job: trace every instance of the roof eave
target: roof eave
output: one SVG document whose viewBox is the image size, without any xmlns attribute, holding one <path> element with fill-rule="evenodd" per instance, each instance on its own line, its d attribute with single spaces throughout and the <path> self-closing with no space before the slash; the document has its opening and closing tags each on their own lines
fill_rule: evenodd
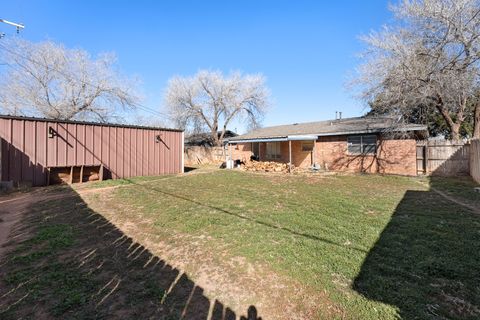
<svg viewBox="0 0 480 320">
<path fill-rule="evenodd" d="M 396 132 L 423 131 L 427 131 L 426 126 L 416 126 L 414 127 L 401 127 L 393 129 L 387 128 L 381 128 L 360 130 L 346 131 L 342 131 L 323 133 L 308 134 L 296 135 L 276 136 L 268 137 L 260 137 L 242 138 L 242 136 L 238 136 L 232 139 L 227 140 L 228 143 L 238 143 L 261 142 L 277 142 L 293 140 L 311 140 L 312 137 L 331 136 L 350 135 L 354 134 L 383 133 L 391 131 Z"/>
</svg>

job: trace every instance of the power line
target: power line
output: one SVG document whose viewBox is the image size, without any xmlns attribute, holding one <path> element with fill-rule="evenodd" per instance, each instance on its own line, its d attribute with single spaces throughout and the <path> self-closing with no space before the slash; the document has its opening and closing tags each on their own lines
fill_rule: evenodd
<svg viewBox="0 0 480 320">
<path fill-rule="evenodd" d="M 24 29 L 26 27 L 22 24 L 13 22 L 3 19 L 0 19 L 0 22 L 13 26 L 17 28 L 17 32 L 19 32 L 20 29 Z"/>
<path fill-rule="evenodd" d="M 4 19 L 0 19 L 0 23 L 3 23 L 16 27 L 16 29 L 17 35 L 20 31 L 20 30 L 25 28 L 26 27 L 22 24 L 9 21 Z M 4 33 L 0 33 L 0 38 L 2 38 L 6 35 Z"/>
<path fill-rule="evenodd" d="M 97 87 L 93 84 L 88 82 L 82 79 L 76 78 L 70 77 L 72 76 L 66 74 L 62 71 L 58 69 L 53 66 L 49 66 L 43 63 L 10 49 L 5 46 L 0 42 L 0 48 L 10 53 L 19 57 L 27 60 L 35 64 L 43 67 L 48 68 L 60 74 L 69 80 L 75 80 L 87 86 L 95 88 Z M 175 120 L 171 116 L 139 103 L 135 103 L 132 105 L 144 111 L 160 116 L 167 118 L 170 120 Z"/>
</svg>

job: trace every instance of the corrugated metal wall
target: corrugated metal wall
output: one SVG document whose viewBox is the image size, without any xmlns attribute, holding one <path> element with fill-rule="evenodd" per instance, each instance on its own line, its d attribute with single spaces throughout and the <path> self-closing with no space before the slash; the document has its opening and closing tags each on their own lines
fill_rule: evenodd
<svg viewBox="0 0 480 320">
<path fill-rule="evenodd" d="M 159 129 L 129 126 L 108 125 L 77 122 L 67 122 L 49 121 L 42 119 L 6 117 L 0 117 L 0 138 L 2 159 L 1 164 L 1 179 L 5 181 L 12 180 L 16 182 L 26 181 L 30 182 L 35 186 L 45 185 L 47 181 L 47 169 L 53 167 L 60 167 L 102 165 L 110 174 L 113 179 L 139 176 L 169 174 L 179 173 L 183 171 L 183 132 L 179 130 Z M 158 134 L 162 140 L 155 140 Z M 53 129 L 54 135 L 50 137 Z"/>
</svg>

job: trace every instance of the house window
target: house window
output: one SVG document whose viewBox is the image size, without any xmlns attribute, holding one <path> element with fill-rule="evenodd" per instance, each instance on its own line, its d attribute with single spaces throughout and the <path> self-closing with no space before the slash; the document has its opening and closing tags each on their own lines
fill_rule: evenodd
<svg viewBox="0 0 480 320">
<path fill-rule="evenodd" d="M 267 142 L 266 145 L 266 158 L 269 159 L 280 159 L 281 157 L 281 153 L 280 142 Z"/>
<path fill-rule="evenodd" d="M 347 138 L 348 150 L 348 154 L 376 154 L 377 138 L 375 135 L 364 135 L 362 136 L 350 136 Z"/>
<path fill-rule="evenodd" d="M 306 141 L 302 142 L 302 152 L 309 152 L 313 151 L 314 146 L 314 142 L 312 141 Z"/>
</svg>

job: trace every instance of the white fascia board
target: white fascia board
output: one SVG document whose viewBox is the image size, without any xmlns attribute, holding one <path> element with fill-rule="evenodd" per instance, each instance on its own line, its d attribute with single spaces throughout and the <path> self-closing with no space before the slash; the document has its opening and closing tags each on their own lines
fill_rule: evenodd
<svg viewBox="0 0 480 320">
<path fill-rule="evenodd" d="M 318 135 L 291 135 L 293 136 L 289 136 L 286 138 L 290 141 L 295 141 L 316 140 L 318 139 Z"/>
</svg>

